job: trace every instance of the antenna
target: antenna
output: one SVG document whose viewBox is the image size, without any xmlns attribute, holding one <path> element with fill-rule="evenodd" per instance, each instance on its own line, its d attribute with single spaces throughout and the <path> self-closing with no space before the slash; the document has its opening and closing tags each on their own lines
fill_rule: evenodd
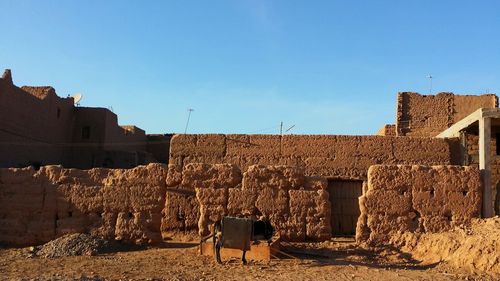
<svg viewBox="0 0 500 281">
<path fill-rule="evenodd" d="M 432 82 L 433 76 L 429 74 L 427 77 L 428 79 L 429 77 L 430 83 L 430 87 L 429 94 L 432 94 L 432 86 L 433 86 Z"/>
<path fill-rule="evenodd" d="M 296 126 L 295 125 L 295 124 L 289 127 L 289 128 L 285 130 L 285 133 L 289 131 Z"/>
<path fill-rule="evenodd" d="M 79 106 L 79 102 L 82 100 L 83 96 L 81 93 L 75 93 L 75 94 L 71 96 L 74 100 L 74 104 L 75 106 Z"/>
<path fill-rule="evenodd" d="M 283 133 L 283 123 L 281 120 L 280 127 L 280 135 L 284 134 Z"/>
<path fill-rule="evenodd" d="M 185 128 L 184 134 L 188 133 L 187 132 L 188 126 L 190 119 L 190 117 L 191 113 L 195 110 L 191 108 L 188 108 L 187 111 L 189 112 L 188 115 L 188 116 Z"/>
</svg>

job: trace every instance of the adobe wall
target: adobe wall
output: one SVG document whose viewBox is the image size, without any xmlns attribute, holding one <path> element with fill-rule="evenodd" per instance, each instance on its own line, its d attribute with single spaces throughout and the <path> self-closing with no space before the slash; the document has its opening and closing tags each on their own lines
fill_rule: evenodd
<svg viewBox="0 0 500 281">
<path fill-rule="evenodd" d="M 165 195 L 166 165 L 151 164 L 127 170 L 98 168 L 89 170 L 64 169 L 59 166 L 46 166 L 37 171 L 31 168 L 15 169 L 0 169 L 0 243 L 23 246 L 41 244 L 65 234 L 82 232 L 138 244 L 161 242 L 160 224 Z"/>
<path fill-rule="evenodd" d="M 63 163 L 67 152 L 67 147 L 54 145 L 54 143 L 66 143 L 70 139 L 73 98 L 61 98 L 57 96 L 54 89 L 50 87 L 27 87 L 19 88 L 13 84 L 10 71 L 6 71 L 0 80 L 0 167 L 17 167 L 39 162 L 43 164 L 50 164 Z"/>
<path fill-rule="evenodd" d="M 389 165 L 377 165 L 370 167 L 368 174 L 367 191 L 359 200 L 361 214 L 358 220 L 356 235 L 357 242 L 382 245 L 389 244 L 392 235 L 408 232 L 414 233 L 437 232 L 447 231 L 453 227 L 469 223 L 471 219 L 480 217 L 481 211 L 481 194 L 480 173 L 476 167 L 464 166 L 453 166 Z"/>
<path fill-rule="evenodd" d="M 436 95 L 422 95 L 412 92 L 399 92 L 397 99 L 397 106 L 396 129 L 398 136 L 429 137 L 434 137 L 458 121 L 480 108 L 494 108 L 498 107 L 498 99 L 496 95 L 492 94 L 478 95 L 455 95 L 452 93 L 440 93 Z"/>
<path fill-rule="evenodd" d="M 366 180 L 368 168 L 375 164 L 413 164 L 444 165 L 460 163 L 460 150 L 458 140 L 452 139 L 442 139 L 366 136 L 311 136 L 289 135 L 284 136 L 274 135 L 220 135 L 176 135 L 172 137 L 170 149 L 169 170 L 167 181 L 168 186 L 164 218 L 166 223 L 162 225 L 162 231 L 166 233 L 171 231 L 173 236 L 177 230 L 189 231 L 197 229 L 199 214 L 195 186 L 188 184 L 184 181 L 183 175 L 192 163 L 221 164 L 232 164 L 240 171 L 247 171 L 251 165 L 260 165 L 269 166 L 284 165 L 303 171 L 305 177 L 318 177 L 340 179 Z"/>
<path fill-rule="evenodd" d="M 396 137 L 368 136 L 305 135 L 241 135 L 201 134 L 199 135 L 175 135 L 171 138 L 169 163 L 182 167 L 190 163 L 207 163 L 211 164 L 228 163 L 235 165 L 245 172 L 250 165 L 285 165 L 299 168 L 304 170 L 306 176 L 321 176 L 331 178 L 365 180 L 369 166 L 377 164 L 410 164 L 439 165 L 460 164 L 460 146 L 457 139 L 412 138 Z"/>
<path fill-rule="evenodd" d="M 394 124 L 387 124 L 385 125 L 377 131 L 376 135 L 381 136 L 396 136 L 396 125 Z"/>
<path fill-rule="evenodd" d="M 161 163 L 169 163 L 170 140 L 174 134 L 146 134 L 147 140 L 147 151 L 152 154 L 157 161 Z"/>
<path fill-rule="evenodd" d="M 82 232 L 136 244 L 158 243 L 161 239 L 198 231 L 201 236 L 209 233 L 210 225 L 223 215 L 258 217 L 262 215 L 268 218 L 284 240 L 293 241 L 325 240 L 331 237 L 331 209 L 326 178 L 307 176 L 299 168 L 283 166 L 252 166 L 242 174 L 236 165 L 191 163 L 178 170 L 178 166 L 172 165 L 151 164 L 127 170 L 102 168 L 87 170 L 64 169 L 59 166 L 46 166 L 35 172 L 32 168 L 14 169 L 0 169 L 0 244 L 25 246 L 40 244 L 65 234 Z M 357 238 L 359 242 L 384 243 L 394 232 L 438 232 L 466 222 L 473 217 L 480 217 L 481 198 L 478 169 L 474 167 L 448 166 L 395 166 L 377 165 L 370 168 L 365 194 L 360 198 L 361 214 L 358 221 Z"/>
<path fill-rule="evenodd" d="M 281 166 L 253 166 L 243 174 L 234 164 L 187 164 L 181 173 L 169 172 L 166 165 L 152 164 L 127 170 L 97 168 L 89 170 L 65 169 L 59 166 L 46 166 L 37 171 L 31 168 L 18 168 L 0 169 L 0 244 L 23 246 L 41 244 L 68 233 L 88 233 L 110 239 L 139 244 L 158 243 L 164 237 L 170 237 L 172 233 L 197 232 L 203 235 L 207 234 L 208 226 L 223 215 L 259 217 L 263 215 L 270 219 L 276 229 L 285 240 L 322 240 L 331 238 L 330 216 L 331 208 L 328 195 L 326 178 L 306 177 L 301 171 L 294 168 Z"/>
<path fill-rule="evenodd" d="M 33 164 L 37 166 L 59 164 L 68 167 L 87 169 L 94 167 L 102 167 L 127 168 L 156 161 L 148 149 L 148 142 L 144 131 L 134 126 L 118 126 L 117 115 L 104 108 L 97 108 L 75 107 L 73 97 L 60 98 L 52 87 L 46 86 L 38 87 L 28 86 L 18 87 L 13 84 L 10 70 L 6 70 L 0 81 L 0 167 L 23 167 Z M 88 138 L 82 138 L 82 129 L 88 126 L 90 134 Z M 168 144 L 162 147 L 168 152 Z"/>
<path fill-rule="evenodd" d="M 467 116 L 476 110 L 480 108 L 496 108 L 499 106 L 498 101 L 498 97 L 494 94 L 486 94 L 477 96 L 471 95 L 454 95 L 453 100 L 453 118 L 454 124 Z"/>
<path fill-rule="evenodd" d="M 71 135 L 70 149 L 71 153 L 68 158 L 65 166 L 78 168 L 81 169 L 89 169 L 95 166 L 100 166 L 104 161 L 104 149 L 103 145 L 105 141 L 105 131 L 106 109 L 100 108 L 74 107 L 74 118 Z M 89 132 L 88 136 L 83 136 L 83 127 L 89 127 Z"/>
<path fill-rule="evenodd" d="M 500 215 L 500 155 L 497 155 L 496 147 L 497 141 L 496 134 L 491 134 L 490 151 L 491 179 L 492 197 L 495 214 Z M 464 147 L 466 151 L 464 159 L 464 165 L 471 165 L 475 167 L 479 168 L 479 137 L 477 132 L 465 132 L 461 137 L 465 147 Z"/>
<path fill-rule="evenodd" d="M 119 126 L 118 123 L 117 115 L 105 108 L 76 107 L 74 110 L 75 114 L 73 129 L 71 148 L 71 155 L 68 159 L 67 166 L 83 169 L 87 169 L 95 167 L 131 168 L 139 165 L 157 161 L 147 151 L 147 138 L 145 132 L 141 129 L 134 126 Z M 82 134 L 84 127 L 89 128 L 89 136 L 85 138 Z"/>
<path fill-rule="evenodd" d="M 235 164 L 213 164 L 191 163 L 186 165 L 182 171 L 170 172 L 166 184 L 170 186 L 167 193 L 162 228 L 163 233 L 174 233 L 179 230 L 198 230 L 201 237 L 210 234 L 212 224 L 224 215 L 259 218 L 261 216 L 268 218 L 283 240 L 291 241 L 322 240 L 331 238 L 331 207 L 327 190 L 327 182 L 325 178 L 303 176 L 303 170 L 285 166 L 250 166 L 247 171 L 242 174 Z M 182 194 L 182 190 L 186 191 L 195 190 L 196 197 L 194 201 L 189 201 L 192 196 Z M 195 208 L 199 212 L 192 212 Z M 173 168 L 173 164 L 168 167 Z"/>
</svg>

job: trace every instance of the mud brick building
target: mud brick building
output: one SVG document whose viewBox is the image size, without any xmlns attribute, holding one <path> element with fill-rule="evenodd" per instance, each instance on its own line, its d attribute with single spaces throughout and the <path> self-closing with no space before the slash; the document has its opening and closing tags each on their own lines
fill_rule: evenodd
<svg viewBox="0 0 500 281">
<path fill-rule="evenodd" d="M 395 124 L 384 125 L 375 136 L 316 135 L 235 135 L 213 134 L 146 135 L 144 131 L 134 126 L 118 126 L 116 115 L 106 109 L 75 107 L 72 98 L 59 98 L 52 87 L 16 87 L 12 82 L 10 71 L 6 71 L 0 82 L 0 165 L 7 168 L 0 169 L 0 242 L 19 245 L 41 243 L 67 233 L 84 232 L 134 243 L 153 243 L 176 236 L 197 233 L 203 236 L 210 232 L 210 225 L 224 215 L 255 217 L 264 216 L 270 219 L 282 239 L 292 241 L 326 240 L 337 235 L 355 235 L 360 243 L 388 243 L 388 235 L 398 232 L 441 232 L 469 222 L 472 218 L 487 217 L 500 213 L 500 152 L 497 138 L 500 134 L 500 114 L 497 95 L 455 95 L 451 93 L 432 95 L 404 92 L 398 94 Z M 43 166 L 38 171 L 32 168 L 14 169 L 36 162 Z M 164 163 L 138 166 L 153 162 Z"/>
<path fill-rule="evenodd" d="M 147 136 L 145 131 L 135 126 L 122 126 L 118 125 L 117 115 L 106 108 L 75 107 L 73 97 L 62 98 L 57 96 L 54 88 L 47 86 L 38 87 L 28 86 L 18 87 L 13 84 L 12 77 L 10 70 L 6 70 L 0 80 L 0 167 L 24 167 L 28 165 L 40 166 L 42 165 L 59 164 L 69 167 L 85 169 L 97 167 L 129 168 L 153 162 L 167 162 L 167 154 L 169 142 L 171 135 L 161 135 Z"/>
</svg>

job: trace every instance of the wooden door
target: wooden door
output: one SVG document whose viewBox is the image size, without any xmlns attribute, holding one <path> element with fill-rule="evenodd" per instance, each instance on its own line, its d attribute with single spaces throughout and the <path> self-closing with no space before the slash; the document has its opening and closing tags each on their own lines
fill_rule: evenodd
<svg viewBox="0 0 500 281">
<path fill-rule="evenodd" d="M 362 181 L 338 180 L 329 180 L 328 183 L 329 198 L 331 203 L 332 209 L 331 223 L 332 227 L 332 236 L 348 236 L 355 235 L 357 220 L 360 214 L 358 199 L 358 197 L 362 195 Z"/>
</svg>

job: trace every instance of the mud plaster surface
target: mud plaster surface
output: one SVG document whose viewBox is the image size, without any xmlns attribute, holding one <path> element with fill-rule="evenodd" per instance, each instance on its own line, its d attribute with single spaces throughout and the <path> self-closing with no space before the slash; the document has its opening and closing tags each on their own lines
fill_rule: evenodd
<svg viewBox="0 0 500 281">
<path fill-rule="evenodd" d="M 0 241 L 5 244 L 18 245 L 33 245 L 40 244 L 69 233 L 88 233 L 106 238 L 140 244 L 161 242 L 160 228 L 161 214 L 165 200 L 165 190 L 166 166 L 158 163 L 126 170 L 118 169 L 96 169 L 86 170 L 64 169 L 59 166 L 44 166 L 38 172 L 30 168 L 18 169 L 0 169 Z"/>
<path fill-rule="evenodd" d="M 471 219 L 480 217 L 481 205 L 481 190 L 479 170 L 475 167 L 449 166 L 434 166 L 402 165 L 397 166 L 378 165 L 370 167 L 366 193 L 359 199 L 361 214 L 358 221 L 356 236 L 358 242 L 385 245 L 389 244 L 391 235 L 404 232 L 425 233 L 441 232 L 449 230 L 456 226 L 469 224 Z"/>
</svg>

